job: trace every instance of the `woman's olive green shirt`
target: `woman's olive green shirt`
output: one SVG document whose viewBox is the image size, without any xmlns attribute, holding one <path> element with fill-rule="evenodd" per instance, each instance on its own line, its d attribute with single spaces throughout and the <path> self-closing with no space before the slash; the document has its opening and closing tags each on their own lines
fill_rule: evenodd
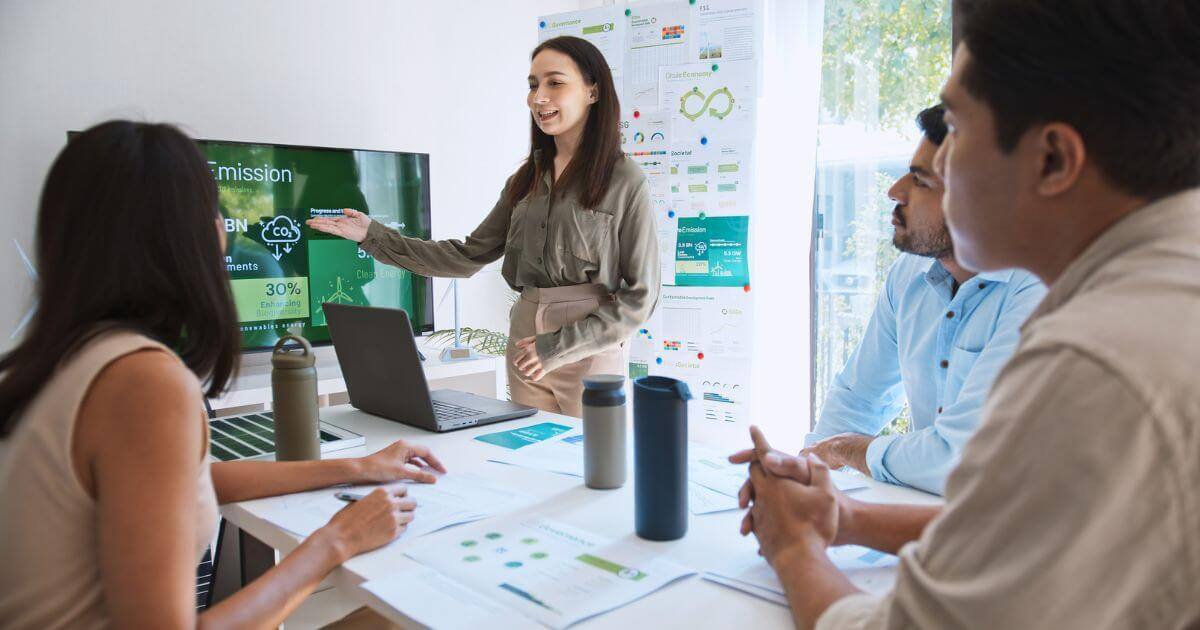
<svg viewBox="0 0 1200 630">
<path fill-rule="evenodd" d="M 538 335 L 536 346 L 540 360 L 547 371 L 584 358 L 627 340 L 651 315 L 658 302 L 660 287 L 660 262 L 656 228 L 649 202 L 648 184 L 640 167 L 626 156 L 617 164 L 604 197 L 595 208 L 584 208 L 574 189 L 550 196 L 551 178 L 547 172 L 537 191 L 512 207 L 505 204 L 505 191 L 482 223 L 464 240 L 427 241 L 404 236 L 374 221 L 360 247 L 378 260 L 427 276 L 468 277 L 503 255 L 502 274 L 507 283 L 517 292 L 527 287 L 546 288 L 596 283 L 605 286 L 613 297 L 588 317 L 557 331 Z"/>
</svg>

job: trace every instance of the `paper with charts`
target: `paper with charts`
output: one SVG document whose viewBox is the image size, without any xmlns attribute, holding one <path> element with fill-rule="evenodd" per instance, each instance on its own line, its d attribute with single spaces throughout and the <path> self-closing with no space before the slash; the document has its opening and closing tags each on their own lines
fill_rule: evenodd
<svg viewBox="0 0 1200 630">
<path fill-rule="evenodd" d="M 614 5 L 576 11 L 565 12 L 538 18 L 538 43 L 560 36 L 572 36 L 584 39 L 596 46 L 605 58 L 615 79 L 622 75 L 622 64 L 625 41 L 625 30 L 626 20 L 620 8 Z"/>
<path fill-rule="evenodd" d="M 661 67 L 683 64 L 688 61 L 690 49 L 689 31 L 690 27 L 691 9 L 688 3 L 680 2 L 664 3 L 639 3 L 629 7 L 626 22 L 626 43 L 623 70 L 625 84 L 622 101 L 627 107 L 640 108 L 652 108 L 658 105 L 659 71 Z"/>
<path fill-rule="evenodd" d="M 576 477 L 584 477 L 584 461 L 583 434 L 578 428 L 568 433 L 536 444 L 532 444 L 518 451 L 496 451 L 489 455 L 489 461 Z"/>
<path fill-rule="evenodd" d="M 688 382 L 695 398 L 689 412 L 705 419 L 720 422 L 735 422 L 747 415 L 750 402 L 751 385 L 749 364 L 754 340 L 754 303 L 751 295 L 738 289 L 726 294 L 715 294 L 711 287 L 663 286 L 660 305 L 650 320 L 631 338 L 629 358 L 631 373 L 661 374 Z"/>
<path fill-rule="evenodd" d="M 845 573 L 853 585 L 868 593 L 879 595 L 891 589 L 895 580 L 895 570 L 898 560 L 897 556 L 855 545 L 828 548 L 827 554 L 834 565 Z M 710 569 L 703 575 L 706 579 L 782 605 L 788 605 L 783 586 L 774 571 L 762 557 L 737 561 L 716 569 Z"/>
<path fill-rule="evenodd" d="M 476 630 L 480 628 L 501 628 L 512 630 L 543 627 L 536 622 L 427 567 L 415 565 L 398 568 L 383 578 L 366 581 L 360 585 L 368 606 L 376 608 L 380 603 L 425 626 L 439 630 Z"/>
<path fill-rule="evenodd" d="M 401 483 L 389 486 L 402 485 L 407 488 L 407 496 L 416 500 L 417 504 L 413 520 L 398 540 L 409 540 L 449 526 L 479 520 L 511 508 L 514 502 L 525 497 L 516 492 L 497 486 L 480 475 L 468 474 L 445 474 L 434 484 Z M 348 505 L 334 496 L 337 491 L 368 493 L 378 486 L 361 486 L 352 488 L 329 488 L 272 498 L 268 507 L 258 511 L 259 516 L 279 527 L 300 536 L 308 536 L 329 522 L 330 518 Z"/>
<path fill-rule="evenodd" d="M 405 551 L 407 556 L 488 598 L 552 628 L 564 628 L 580 621 L 626 605 L 695 572 L 663 557 L 651 548 L 627 541 L 612 541 L 597 535 L 539 515 L 524 515 L 491 520 L 445 532 Z"/>
<path fill-rule="evenodd" d="M 761 57 L 762 38 L 755 36 L 756 27 L 755 0 L 708 0 L 694 5 L 691 52 L 689 62 L 723 62 L 755 59 Z"/>
</svg>

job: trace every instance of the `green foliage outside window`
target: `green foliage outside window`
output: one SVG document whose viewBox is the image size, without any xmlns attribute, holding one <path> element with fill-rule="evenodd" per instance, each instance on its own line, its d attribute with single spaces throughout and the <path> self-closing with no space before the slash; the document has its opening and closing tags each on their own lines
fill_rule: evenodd
<svg viewBox="0 0 1200 630">
<path fill-rule="evenodd" d="M 899 130 L 906 128 L 918 112 L 934 103 L 950 70 L 951 14 L 949 0 L 826 0 L 822 66 L 822 84 L 820 100 L 822 121 L 873 121 L 881 128 Z"/>
<path fill-rule="evenodd" d="M 880 146 L 901 137 L 912 141 L 909 150 L 914 147 L 919 133 L 912 122 L 919 111 L 935 103 L 950 69 L 951 37 L 950 0 L 825 0 L 817 185 L 816 336 L 814 351 L 814 414 L 818 414 L 830 384 L 859 343 L 887 273 L 898 253 L 891 244 L 890 216 L 894 205 L 885 194 L 895 179 L 907 170 L 909 155 L 902 150 L 884 149 L 860 142 L 862 138 L 878 138 Z M 907 406 L 884 433 L 906 432 L 910 422 Z M 843 146 L 849 136 L 866 147 Z"/>
</svg>

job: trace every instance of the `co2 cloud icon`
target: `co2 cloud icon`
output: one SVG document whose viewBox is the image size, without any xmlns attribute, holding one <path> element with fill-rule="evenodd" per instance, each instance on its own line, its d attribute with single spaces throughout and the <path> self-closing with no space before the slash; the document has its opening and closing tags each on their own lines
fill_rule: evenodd
<svg viewBox="0 0 1200 630">
<path fill-rule="evenodd" d="M 301 234 L 299 226 L 289 217 L 285 216 L 278 216 L 263 225 L 262 236 L 263 240 L 267 243 L 295 243 L 299 241 Z"/>
<path fill-rule="evenodd" d="M 273 246 L 272 256 L 279 261 L 283 254 L 292 252 L 292 244 L 297 243 L 301 237 L 300 227 L 290 217 L 281 215 L 273 218 L 269 221 L 262 222 L 261 236 L 265 244 Z"/>
</svg>

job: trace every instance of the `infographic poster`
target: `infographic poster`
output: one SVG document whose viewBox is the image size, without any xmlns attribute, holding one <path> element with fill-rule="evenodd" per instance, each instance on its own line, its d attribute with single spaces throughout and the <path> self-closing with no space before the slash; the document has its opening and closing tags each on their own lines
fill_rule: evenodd
<svg viewBox="0 0 1200 630">
<path fill-rule="evenodd" d="M 633 109 L 623 113 L 620 124 L 623 151 L 643 169 L 649 187 L 651 208 L 654 214 L 658 237 L 661 266 L 660 272 L 662 284 L 674 284 L 674 260 L 677 212 L 672 208 L 670 201 L 671 173 L 670 169 L 671 137 L 669 113 L 657 109 L 649 110 Z"/>
<path fill-rule="evenodd" d="M 597 47 L 605 58 L 613 75 L 614 87 L 621 102 L 625 101 L 624 95 L 623 64 L 625 58 L 626 28 L 628 21 L 621 8 L 615 5 L 538 17 L 538 43 L 560 36 L 571 36 L 585 39 Z"/>
<path fill-rule="evenodd" d="M 624 93 L 626 107 L 649 108 L 657 107 L 659 100 L 659 72 L 662 67 L 679 65 L 687 62 L 690 50 L 690 36 L 691 8 L 687 2 L 669 2 L 654 4 L 636 4 L 628 8 L 626 34 L 625 86 Z"/>
<path fill-rule="evenodd" d="M 707 139 L 724 138 L 753 138 L 755 121 L 756 73 L 754 62 L 748 61 L 690 64 L 660 68 L 660 108 L 671 112 L 673 129 L 679 140 L 687 142 L 702 142 Z"/>
<path fill-rule="evenodd" d="M 749 408 L 751 389 L 749 363 L 752 358 L 754 343 L 753 316 L 754 303 L 750 292 L 740 289 L 672 286 L 663 288 L 659 309 L 653 321 L 631 344 L 631 363 L 634 357 L 645 363 L 650 373 L 673 377 L 687 382 L 695 397 L 690 405 L 692 413 L 709 420 L 735 423 L 746 418 Z"/>
<path fill-rule="evenodd" d="M 755 0 L 706 0 L 697 4 L 692 17 L 693 33 L 689 62 L 715 62 L 753 60 L 759 56 L 758 51 L 761 45 L 761 38 L 755 37 L 756 25 Z"/>
<path fill-rule="evenodd" d="M 681 218 L 678 222 L 678 231 L 676 247 L 675 284 L 679 286 L 745 287 L 750 283 L 748 254 L 749 216 L 721 217 L 709 216 L 700 218 Z"/>
<path fill-rule="evenodd" d="M 751 326 L 753 307 L 750 225 L 756 209 L 754 157 L 761 69 L 761 3 L 756 0 L 709 0 L 693 3 L 677 1 L 622 3 L 594 11 L 617 10 L 624 40 L 620 60 L 609 60 L 623 81 L 621 130 L 623 151 L 641 167 L 648 179 L 660 250 L 662 286 L 658 309 L 629 339 L 629 378 L 662 374 L 686 381 L 696 396 L 692 412 L 710 421 L 741 422 L 749 419 L 754 344 Z M 586 10 L 543 17 L 539 39 L 598 20 L 582 18 Z"/>
<path fill-rule="evenodd" d="M 573 36 L 587 40 L 598 48 L 605 58 L 613 74 L 619 76 L 622 72 L 626 19 L 621 9 L 615 5 L 538 17 L 538 39 L 539 43 L 555 37 L 564 36 Z"/>
</svg>

